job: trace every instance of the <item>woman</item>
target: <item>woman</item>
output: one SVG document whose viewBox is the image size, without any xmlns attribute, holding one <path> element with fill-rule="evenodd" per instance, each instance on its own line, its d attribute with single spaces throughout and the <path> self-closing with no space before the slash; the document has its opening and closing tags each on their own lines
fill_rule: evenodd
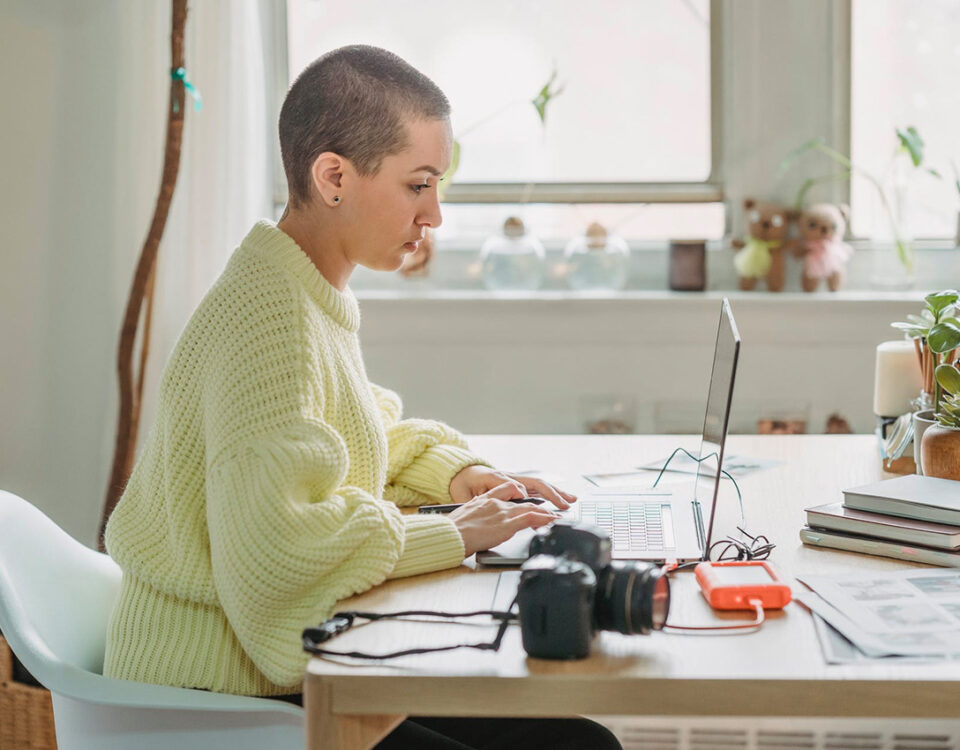
<svg viewBox="0 0 960 750">
<path fill-rule="evenodd" d="M 279 118 L 280 145 L 289 186 L 289 203 L 279 223 L 259 222 L 244 240 L 185 328 L 163 374 L 157 418 L 106 532 L 107 549 L 124 571 L 121 592 L 109 625 L 105 674 L 118 678 L 249 695 L 298 698 L 307 659 L 299 640 L 304 627 L 327 618 L 337 602 L 387 580 L 457 566 L 465 557 L 506 540 L 518 530 L 550 523 L 556 514 L 532 503 L 509 503 L 535 492 L 562 509 L 576 498 L 539 480 L 497 472 L 470 453 L 460 435 L 442 423 L 402 418 L 399 397 L 367 381 L 357 336 L 360 310 L 346 283 L 356 266 L 393 271 L 441 219 L 436 187 L 451 158 L 449 103 L 434 84 L 393 54 L 371 47 L 348 47 L 328 53 L 310 65 L 290 88 Z M 546 742 L 552 747 L 617 747 L 603 728 L 581 721 L 492 721 L 427 719 L 407 721 L 383 742 L 383 747 L 497 747 L 504 741 Z M 452 501 L 466 504 L 450 515 L 401 515 L 398 506 Z"/>
</svg>

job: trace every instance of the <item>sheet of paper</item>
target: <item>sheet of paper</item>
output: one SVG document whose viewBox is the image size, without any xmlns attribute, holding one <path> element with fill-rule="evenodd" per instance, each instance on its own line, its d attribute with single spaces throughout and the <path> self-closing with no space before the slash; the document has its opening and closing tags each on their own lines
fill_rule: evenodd
<svg viewBox="0 0 960 750">
<path fill-rule="evenodd" d="M 799 591 L 796 598 L 825 619 L 869 656 L 900 655 L 960 655 L 960 571 L 922 569 L 850 575 L 802 575 L 797 578 L 813 591 Z"/>
<path fill-rule="evenodd" d="M 752 472 L 780 465 L 780 461 L 768 459 L 753 458 L 735 455 L 725 455 L 723 461 L 723 469 L 735 478 L 746 476 Z M 667 472 L 674 472 L 696 474 L 697 470 L 697 462 L 683 453 L 677 453 L 670 462 Z M 666 463 L 669 457 L 665 456 L 662 458 L 645 464 L 638 468 L 648 471 L 659 471 Z M 712 464 L 716 464 L 715 458 Z"/>
<path fill-rule="evenodd" d="M 851 664 L 877 662 L 901 664 L 906 663 L 928 663 L 942 661 L 942 656 L 930 657 L 908 656 L 888 656 L 874 657 L 868 656 L 818 614 L 811 612 L 816 633 L 821 646 L 825 661 L 829 664 Z"/>
<path fill-rule="evenodd" d="M 596 487 L 606 489 L 622 489 L 626 488 L 649 489 L 656 477 L 645 471 L 626 471 L 624 472 L 589 474 L 583 475 L 586 480 Z"/>
</svg>

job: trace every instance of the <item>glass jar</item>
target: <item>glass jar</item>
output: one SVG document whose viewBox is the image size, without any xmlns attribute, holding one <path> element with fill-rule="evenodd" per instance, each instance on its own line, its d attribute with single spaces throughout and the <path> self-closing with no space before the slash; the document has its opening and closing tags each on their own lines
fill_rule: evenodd
<svg viewBox="0 0 960 750">
<path fill-rule="evenodd" d="M 603 226 L 595 222 L 588 226 L 585 235 L 576 237 L 570 240 L 565 249 L 565 263 L 567 280 L 572 289 L 580 291 L 616 291 L 624 288 L 628 277 L 629 255 L 629 247 L 623 239 L 614 235 L 609 235 Z"/>
<path fill-rule="evenodd" d="M 542 244 L 534 237 L 528 234 L 522 220 L 516 217 L 510 217 L 505 221 L 502 234 L 493 236 L 487 239 L 481 249 L 481 260 L 482 276 L 485 286 L 492 291 L 533 291 L 539 289 L 543 282 L 545 270 L 545 253 Z"/>
</svg>

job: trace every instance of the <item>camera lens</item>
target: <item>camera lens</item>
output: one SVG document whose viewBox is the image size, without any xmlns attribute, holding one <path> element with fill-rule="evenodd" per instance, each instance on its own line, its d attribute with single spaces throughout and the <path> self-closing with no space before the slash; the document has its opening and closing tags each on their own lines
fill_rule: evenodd
<svg viewBox="0 0 960 750">
<path fill-rule="evenodd" d="M 659 567 L 642 563 L 613 562 L 602 570 L 598 578 L 595 606 L 595 618 L 598 629 L 614 631 L 626 634 L 645 634 L 662 628 L 666 622 L 670 600 L 669 583 Z"/>
</svg>

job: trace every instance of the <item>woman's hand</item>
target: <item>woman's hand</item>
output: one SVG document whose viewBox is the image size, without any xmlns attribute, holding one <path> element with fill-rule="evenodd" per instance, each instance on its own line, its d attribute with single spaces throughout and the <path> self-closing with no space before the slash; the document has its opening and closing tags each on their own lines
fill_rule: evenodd
<svg viewBox="0 0 960 750">
<path fill-rule="evenodd" d="M 449 518 L 453 521 L 461 535 L 465 549 L 465 556 L 469 556 L 478 551 L 489 549 L 509 539 L 518 531 L 525 528 L 539 528 L 557 519 L 558 514 L 542 505 L 523 502 L 509 502 L 524 499 L 527 494 L 511 479 L 474 498 L 450 513 Z"/>
<path fill-rule="evenodd" d="M 455 502 L 464 503 L 475 497 L 487 492 L 506 483 L 513 485 L 519 493 L 516 498 L 523 498 L 532 494 L 542 497 L 562 509 L 568 509 L 571 503 L 576 501 L 576 496 L 565 492 L 540 479 L 498 471 L 482 465 L 473 465 L 465 468 L 455 475 L 449 486 L 450 498 Z"/>
</svg>

